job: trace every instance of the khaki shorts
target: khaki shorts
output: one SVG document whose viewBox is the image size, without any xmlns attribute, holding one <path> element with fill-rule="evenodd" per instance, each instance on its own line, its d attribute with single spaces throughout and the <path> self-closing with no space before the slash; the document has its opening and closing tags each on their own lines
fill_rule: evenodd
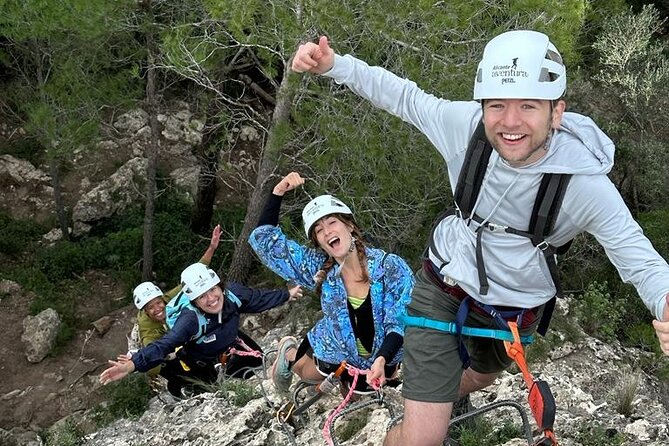
<svg viewBox="0 0 669 446">
<path fill-rule="evenodd" d="M 433 329 L 407 326 L 405 330 L 404 343 L 403 378 L 403 396 L 408 399 L 425 402 L 457 402 L 461 377 L 463 372 L 462 363 L 458 351 L 458 336 Z M 443 291 L 428 278 L 426 272 L 421 268 L 416 274 L 416 282 L 408 309 L 409 315 L 426 317 L 442 321 L 454 321 L 460 304 L 460 300 Z M 487 374 L 499 373 L 511 365 L 512 361 L 507 355 L 502 341 L 486 338 L 473 338 L 465 337 L 465 344 L 471 358 L 471 369 L 477 372 Z M 470 310 L 465 322 L 465 326 L 498 329 L 492 318 Z M 520 330 L 521 337 L 535 333 L 543 308 L 537 312 L 535 321 Z"/>
</svg>

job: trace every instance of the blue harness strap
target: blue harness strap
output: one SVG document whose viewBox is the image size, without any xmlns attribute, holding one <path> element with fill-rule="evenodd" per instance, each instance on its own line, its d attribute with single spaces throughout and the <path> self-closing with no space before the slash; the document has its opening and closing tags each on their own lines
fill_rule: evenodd
<svg viewBox="0 0 669 446">
<path fill-rule="evenodd" d="M 437 320 L 419 316 L 412 316 L 405 313 L 398 316 L 398 319 L 406 326 L 422 328 L 428 328 L 452 334 L 458 334 L 455 322 L 449 322 Z M 493 329 L 477 328 L 463 326 L 461 332 L 463 336 L 491 338 L 497 340 L 513 342 L 514 340 L 513 335 L 510 331 Z M 531 344 L 534 340 L 534 336 L 530 335 L 528 336 L 521 336 L 521 343 L 526 345 Z"/>
<path fill-rule="evenodd" d="M 463 364 L 463 368 L 469 368 L 472 363 L 463 339 L 463 330 L 466 319 L 470 309 L 470 305 L 474 305 L 492 318 L 503 333 L 507 333 L 513 339 L 512 333 L 508 329 L 507 320 L 514 320 L 521 327 L 523 318 L 527 310 L 523 309 L 502 311 L 497 309 L 493 306 L 479 302 L 467 295 L 461 302 L 456 315 L 456 333 L 458 337 L 458 351 Z"/>
</svg>

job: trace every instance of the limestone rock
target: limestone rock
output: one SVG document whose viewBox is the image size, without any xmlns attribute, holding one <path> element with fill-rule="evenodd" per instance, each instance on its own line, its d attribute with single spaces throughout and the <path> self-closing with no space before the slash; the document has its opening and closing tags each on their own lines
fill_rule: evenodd
<svg viewBox="0 0 669 446">
<path fill-rule="evenodd" d="M 58 314 L 55 310 L 48 308 L 40 313 L 36 316 L 27 316 L 23 322 L 23 333 L 21 338 L 25 346 L 25 351 L 28 361 L 32 363 L 37 363 L 43 360 L 51 350 L 56 339 L 61 322 Z"/>
<path fill-rule="evenodd" d="M 136 157 L 125 163 L 116 173 L 80 198 L 73 210 L 73 221 L 78 222 L 93 222 L 113 215 L 117 212 L 122 210 L 139 198 L 144 185 L 137 184 L 136 178 L 145 178 L 145 172 L 147 164 L 147 159 Z"/>
</svg>

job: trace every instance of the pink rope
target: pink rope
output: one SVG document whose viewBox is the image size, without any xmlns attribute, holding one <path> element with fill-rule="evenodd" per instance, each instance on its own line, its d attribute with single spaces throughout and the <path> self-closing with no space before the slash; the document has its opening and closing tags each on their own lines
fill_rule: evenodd
<svg viewBox="0 0 669 446">
<path fill-rule="evenodd" d="M 328 446 L 334 446 L 334 442 L 332 440 L 332 436 L 330 431 L 333 420 L 338 414 L 342 412 L 350 400 L 356 386 L 359 376 L 369 374 L 371 370 L 363 370 L 347 365 L 346 368 L 349 375 L 353 377 L 353 381 L 345 398 L 329 415 L 324 425 L 322 433 L 325 440 Z M 380 390 L 380 377 L 373 380 L 371 385 L 374 390 Z"/>
<path fill-rule="evenodd" d="M 239 350 L 233 347 L 228 350 L 229 355 L 248 356 L 258 357 L 258 358 L 262 357 L 262 352 L 251 349 L 241 338 L 236 338 L 237 345 L 241 346 L 245 350 Z"/>
</svg>

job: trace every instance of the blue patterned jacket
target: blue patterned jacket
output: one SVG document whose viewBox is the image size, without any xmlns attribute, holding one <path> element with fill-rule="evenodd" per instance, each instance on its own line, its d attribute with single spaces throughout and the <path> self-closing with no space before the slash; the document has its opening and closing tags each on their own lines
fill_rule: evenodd
<svg viewBox="0 0 669 446">
<path fill-rule="evenodd" d="M 370 358 L 363 358 L 358 353 L 347 305 L 347 295 L 337 264 L 330 270 L 322 286 L 321 301 L 323 316 L 307 334 L 316 358 L 336 365 L 344 360 L 359 369 L 369 369 L 386 335 L 392 331 L 404 336 L 404 329 L 397 317 L 405 308 L 409 301 L 415 280 L 411 269 L 402 258 L 394 254 L 386 254 L 382 249 L 366 248 L 367 264 L 370 277 L 370 292 L 375 332 L 373 347 Z M 314 275 L 320 270 L 327 257 L 322 251 L 304 246 L 286 237 L 278 226 L 264 225 L 256 228 L 249 236 L 249 243 L 264 265 L 286 280 L 311 290 L 315 289 Z M 403 353 L 401 349 L 389 364 L 396 364 L 401 361 Z"/>
</svg>

